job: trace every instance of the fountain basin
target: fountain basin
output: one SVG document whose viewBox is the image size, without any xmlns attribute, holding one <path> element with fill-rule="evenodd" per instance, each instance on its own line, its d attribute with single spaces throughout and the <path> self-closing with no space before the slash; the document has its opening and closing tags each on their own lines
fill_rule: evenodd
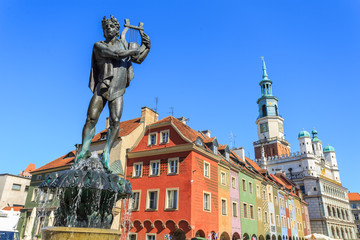
<svg viewBox="0 0 360 240">
<path fill-rule="evenodd" d="M 85 228 L 65 227 L 48 227 L 42 229 L 42 239 L 47 240 L 71 240 L 69 239 L 78 240 L 119 240 L 121 236 L 121 232 L 116 230 L 109 229 L 91 228 Z"/>
</svg>

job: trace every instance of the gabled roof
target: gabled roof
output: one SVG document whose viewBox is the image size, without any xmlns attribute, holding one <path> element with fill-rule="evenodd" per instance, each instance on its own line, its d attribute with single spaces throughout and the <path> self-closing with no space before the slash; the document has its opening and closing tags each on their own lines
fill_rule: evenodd
<svg viewBox="0 0 360 240">
<path fill-rule="evenodd" d="M 157 125 L 161 123 L 165 123 L 167 122 L 171 123 L 172 122 L 175 126 L 186 138 L 192 142 L 194 142 L 198 137 L 202 139 L 204 143 L 206 138 L 200 133 L 196 131 L 172 116 L 168 116 L 154 123 L 149 125 L 150 128 L 155 125 Z"/>
<path fill-rule="evenodd" d="M 72 165 L 72 164 L 74 161 L 74 156 L 72 157 L 67 157 L 69 154 L 70 153 L 74 154 L 75 156 L 76 150 L 73 151 L 68 153 L 50 162 L 39 168 L 34 170 L 32 173 L 39 171 L 41 171 L 55 168 Z"/>
<path fill-rule="evenodd" d="M 134 130 L 141 124 L 140 122 L 140 118 L 137 118 L 129 120 L 121 122 L 120 123 L 119 128 L 120 128 L 118 137 L 120 137 L 125 136 L 129 134 Z M 101 138 L 101 136 L 102 134 L 107 132 L 107 129 L 104 130 L 95 135 L 92 141 L 93 142 L 99 141 Z"/>
<path fill-rule="evenodd" d="M 349 191 L 348 195 L 349 201 L 360 201 L 360 194 L 358 192 L 350 193 Z"/>
</svg>

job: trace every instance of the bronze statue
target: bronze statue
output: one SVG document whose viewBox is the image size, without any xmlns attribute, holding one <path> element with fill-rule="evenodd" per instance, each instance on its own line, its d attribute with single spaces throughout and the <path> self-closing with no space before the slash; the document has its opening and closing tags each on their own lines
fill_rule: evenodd
<svg viewBox="0 0 360 240">
<path fill-rule="evenodd" d="M 110 123 L 110 127 L 107 131 L 107 141 L 103 152 L 102 161 L 105 168 L 110 170 L 109 165 L 110 150 L 118 136 L 120 119 L 122 114 L 123 106 L 123 95 L 130 82 L 134 77 L 132 62 L 140 64 L 143 62 L 150 50 L 151 45 L 150 38 L 143 32 L 142 23 L 139 24 L 139 27 L 130 25 L 128 19 L 125 20 L 125 27 L 119 39 L 119 34 L 120 26 L 116 18 L 111 15 L 110 19 L 103 17 L 102 24 L 105 40 L 94 43 L 91 65 L 91 69 L 89 87 L 93 93 L 88 109 L 86 121 L 83 129 L 81 150 L 78 154 L 75 162 L 90 157 L 89 147 L 95 132 L 95 126 L 102 111 L 108 101 Z M 129 28 L 138 29 L 141 37 L 141 46 L 135 43 L 127 43 L 125 36 Z"/>
</svg>

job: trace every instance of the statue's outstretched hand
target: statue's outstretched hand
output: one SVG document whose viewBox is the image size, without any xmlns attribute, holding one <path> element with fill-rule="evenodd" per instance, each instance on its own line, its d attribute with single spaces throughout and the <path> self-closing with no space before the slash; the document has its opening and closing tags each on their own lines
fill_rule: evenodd
<svg viewBox="0 0 360 240">
<path fill-rule="evenodd" d="M 142 44 L 143 44 L 148 48 L 152 47 L 151 46 L 150 37 L 148 35 L 141 31 L 140 36 L 141 34 Z"/>
</svg>

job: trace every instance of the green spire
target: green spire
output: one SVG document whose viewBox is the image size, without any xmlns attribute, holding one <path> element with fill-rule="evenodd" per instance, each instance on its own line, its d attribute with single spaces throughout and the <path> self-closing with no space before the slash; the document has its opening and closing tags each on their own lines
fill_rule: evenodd
<svg viewBox="0 0 360 240">
<path fill-rule="evenodd" d="M 269 80 L 266 70 L 266 67 L 264 57 L 262 56 L 261 58 L 263 63 L 263 67 L 262 65 L 263 71 L 263 80 L 262 78 L 263 82 L 265 80 Z"/>
</svg>

